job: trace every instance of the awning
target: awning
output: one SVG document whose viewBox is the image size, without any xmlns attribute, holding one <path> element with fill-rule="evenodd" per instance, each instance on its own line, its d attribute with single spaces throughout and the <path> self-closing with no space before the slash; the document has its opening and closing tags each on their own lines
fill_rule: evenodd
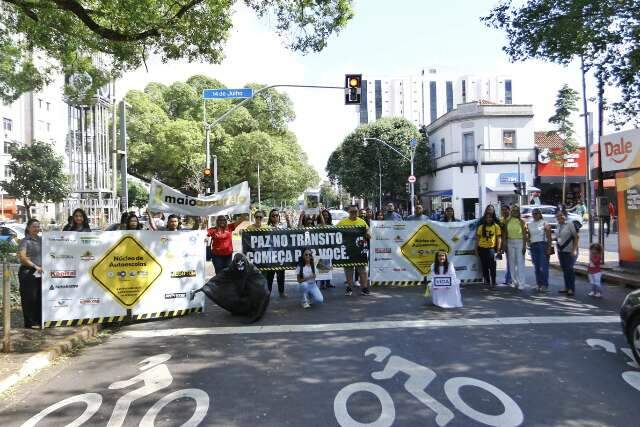
<svg viewBox="0 0 640 427">
<path fill-rule="evenodd" d="M 420 196 L 427 197 L 446 196 L 452 196 L 452 190 L 441 190 L 439 191 L 431 191 L 425 192 L 420 194 Z"/>
<path fill-rule="evenodd" d="M 514 193 L 512 192 L 516 189 L 513 184 L 509 185 L 504 185 L 490 184 L 486 186 L 487 190 L 492 192 L 505 193 Z"/>
</svg>

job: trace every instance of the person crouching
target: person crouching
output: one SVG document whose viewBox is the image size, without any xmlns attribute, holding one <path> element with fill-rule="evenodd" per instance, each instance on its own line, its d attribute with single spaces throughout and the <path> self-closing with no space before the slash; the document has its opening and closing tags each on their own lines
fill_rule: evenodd
<svg viewBox="0 0 640 427">
<path fill-rule="evenodd" d="M 312 251 L 306 248 L 300 258 L 296 270 L 297 276 L 297 280 L 301 287 L 302 293 L 302 304 L 303 308 L 307 309 L 311 307 L 309 300 L 309 295 L 313 301 L 313 302 L 322 303 L 324 299 L 322 294 L 316 283 L 315 264 Z"/>
</svg>

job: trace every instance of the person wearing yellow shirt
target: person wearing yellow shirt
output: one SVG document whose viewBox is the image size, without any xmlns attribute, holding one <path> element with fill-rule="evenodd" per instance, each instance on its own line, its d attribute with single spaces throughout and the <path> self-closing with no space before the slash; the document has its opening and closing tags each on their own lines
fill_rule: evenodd
<svg viewBox="0 0 640 427">
<path fill-rule="evenodd" d="M 528 238 L 528 232 L 526 223 L 520 218 L 520 210 L 518 205 L 513 205 L 510 212 L 510 216 L 507 220 L 504 226 L 504 233 L 502 246 L 504 252 L 505 248 L 507 252 L 507 257 L 513 285 L 517 290 L 526 286 L 525 282 L 524 257 L 526 250 Z"/>
<path fill-rule="evenodd" d="M 361 293 L 364 297 L 370 295 L 368 280 L 367 266 L 358 266 L 354 267 L 345 267 L 344 269 L 347 285 L 345 292 L 345 296 L 351 296 L 353 292 L 352 288 L 353 286 L 354 270 L 358 273 L 361 289 Z M 366 230 L 367 238 L 370 238 L 367 222 L 358 216 L 358 208 L 353 205 L 348 208 L 349 216 L 340 221 L 336 226 L 364 227 Z"/>
<path fill-rule="evenodd" d="M 495 212 L 486 212 L 477 230 L 477 243 L 476 252 L 480 259 L 484 283 L 492 289 L 496 287 L 496 262 L 495 257 L 501 250 L 501 226 L 494 221 L 495 216 Z"/>
<path fill-rule="evenodd" d="M 254 217 L 254 223 L 245 228 L 247 229 L 245 230 L 255 230 L 259 229 L 268 228 L 268 226 L 262 222 L 265 216 L 265 212 L 261 210 L 259 210 L 255 212 Z"/>
</svg>

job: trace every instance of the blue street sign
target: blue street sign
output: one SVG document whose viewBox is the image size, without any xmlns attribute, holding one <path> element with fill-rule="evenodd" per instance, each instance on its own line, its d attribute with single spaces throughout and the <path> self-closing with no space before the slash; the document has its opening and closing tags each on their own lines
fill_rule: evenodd
<svg viewBox="0 0 640 427">
<path fill-rule="evenodd" d="M 417 145 L 417 141 L 416 139 L 412 139 L 410 142 L 410 146 L 411 148 L 415 148 Z"/>
<path fill-rule="evenodd" d="M 249 98 L 253 96 L 253 89 L 249 88 L 232 89 L 223 88 L 219 89 L 204 89 L 202 93 L 202 99 L 230 99 L 245 98 Z"/>
</svg>

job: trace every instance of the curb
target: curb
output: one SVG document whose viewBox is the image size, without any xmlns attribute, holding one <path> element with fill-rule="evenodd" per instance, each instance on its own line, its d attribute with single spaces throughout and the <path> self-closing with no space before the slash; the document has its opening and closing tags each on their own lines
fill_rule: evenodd
<svg viewBox="0 0 640 427">
<path fill-rule="evenodd" d="M 613 275 L 603 270 L 602 275 L 602 281 L 611 284 L 622 285 L 634 288 L 640 288 L 640 281 L 631 279 L 617 275 Z M 582 277 L 587 277 L 588 275 L 586 268 L 587 267 L 577 264 L 574 267 L 575 274 Z M 560 271 L 562 270 L 559 264 L 549 263 L 550 267 Z"/>
<path fill-rule="evenodd" d="M 102 329 L 102 325 L 98 324 L 94 324 L 81 327 L 70 336 L 44 350 L 43 350 L 28 358 L 23 364 L 19 371 L 0 381 L 0 394 L 3 393 L 19 382 L 29 377 L 34 375 L 39 371 L 49 366 L 53 360 L 70 351 L 74 346 L 85 343 Z"/>
</svg>

